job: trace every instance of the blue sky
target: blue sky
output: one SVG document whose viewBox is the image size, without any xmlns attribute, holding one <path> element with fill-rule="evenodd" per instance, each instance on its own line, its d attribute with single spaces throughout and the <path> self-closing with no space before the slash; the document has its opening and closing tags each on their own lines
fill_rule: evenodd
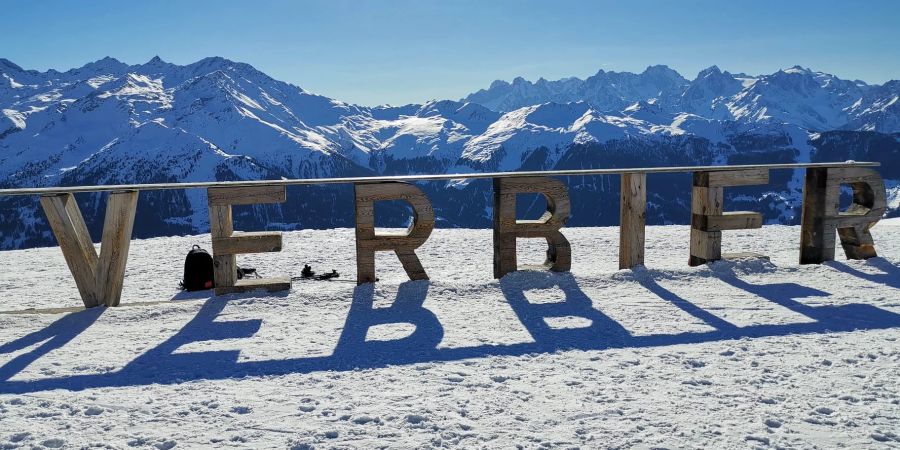
<svg viewBox="0 0 900 450">
<path fill-rule="evenodd" d="M 848 78 L 877 83 L 900 78 L 900 1 L 634 1 L 498 0 L 464 1 L 350 0 L 306 1 L 94 1 L 89 2 L 0 0 L 0 55 L 26 68 L 66 70 L 109 55 L 128 63 L 143 63 L 156 55 L 181 65 L 209 56 L 220 56 L 251 64 L 274 77 L 340 100 L 369 105 L 385 103 L 398 104 L 445 98 L 457 99 L 497 79 L 587 77 L 598 70 L 641 71 L 650 64 L 666 64 L 692 79 L 700 69 L 714 64 L 731 72 L 768 73 L 797 64 Z"/>
</svg>

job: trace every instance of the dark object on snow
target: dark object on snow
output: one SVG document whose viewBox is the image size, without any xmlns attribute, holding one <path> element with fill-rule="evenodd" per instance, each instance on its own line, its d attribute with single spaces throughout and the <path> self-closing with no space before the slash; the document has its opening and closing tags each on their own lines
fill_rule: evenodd
<svg viewBox="0 0 900 450">
<path fill-rule="evenodd" d="M 312 270 L 311 265 L 305 264 L 301 272 L 301 276 L 292 278 L 295 280 L 299 279 L 314 280 L 329 280 L 334 278 L 338 278 L 340 275 L 336 270 L 332 270 L 331 272 L 320 275 L 316 275 L 316 272 Z"/>
<path fill-rule="evenodd" d="M 180 286 L 183 290 L 190 291 L 196 291 L 214 288 L 214 264 L 212 256 L 198 245 L 194 245 L 186 257 L 184 267 L 184 274 Z"/>
<path fill-rule="evenodd" d="M 341 275 L 335 270 L 333 270 L 329 273 L 323 274 L 316 277 L 314 277 L 318 280 L 328 280 L 330 279 L 339 277 Z"/>
<path fill-rule="evenodd" d="M 243 268 L 238 266 L 236 270 L 237 270 L 237 279 L 242 279 L 251 276 L 254 278 L 262 278 L 257 272 L 255 268 Z"/>
</svg>

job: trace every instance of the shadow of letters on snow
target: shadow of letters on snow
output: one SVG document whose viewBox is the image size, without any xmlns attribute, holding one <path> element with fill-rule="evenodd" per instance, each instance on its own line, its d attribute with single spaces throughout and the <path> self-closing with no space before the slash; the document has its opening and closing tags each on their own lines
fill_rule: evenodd
<svg viewBox="0 0 900 450">
<path fill-rule="evenodd" d="M 16 352 L 46 340 L 34 350 L 15 357 L 0 368 L 0 393 L 17 393 L 49 390 L 179 383 L 192 380 L 238 378 L 246 376 L 271 376 L 322 371 L 337 371 L 505 355 L 512 356 L 568 349 L 599 350 L 614 348 L 633 348 L 707 342 L 740 338 L 894 328 L 900 326 L 900 315 L 868 304 L 810 306 L 796 299 L 829 296 L 828 292 L 792 283 L 760 284 L 748 283 L 735 274 L 736 265 L 722 261 L 709 266 L 711 280 L 749 293 L 811 319 L 801 323 L 735 325 L 661 286 L 657 281 L 667 277 L 664 273 L 640 268 L 615 275 L 633 278 L 636 290 L 642 288 L 710 326 L 707 330 L 668 334 L 632 335 L 620 324 L 596 308 L 571 273 L 523 272 L 510 273 L 499 282 L 499 289 L 534 341 L 503 344 L 484 344 L 465 347 L 438 348 L 446 332 L 435 314 L 423 306 L 429 291 L 430 281 L 413 281 L 400 284 L 396 297 L 389 307 L 374 308 L 375 287 L 370 283 L 356 287 L 348 315 L 333 352 L 329 355 L 258 361 L 239 361 L 239 350 L 186 352 L 178 349 L 195 342 L 251 338 L 261 329 L 262 320 L 222 320 L 221 314 L 228 304 L 244 297 L 231 296 L 207 299 L 195 316 L 180 330 L 162 343 L 131 361 L 118 371 L 22 381 L 11 379 L 41 356 L 66 344 L 97 320 L 103 309 L 94 309 L 66 315 L 44 329 L 0 346 L 0 354 Z M 855 269 L 832 266 L 857 276 L 893 286 L 899 269 L 887 262 L 874 264 L 887 275 L 856 274 Z M 369 339 L 373 330 L 394 324 L 413 331 Z M 540 298 L 549 292 L 557 293 L 554 298 Z M 761 270 L 775 270 L 773 265 Z"/>
</svg>

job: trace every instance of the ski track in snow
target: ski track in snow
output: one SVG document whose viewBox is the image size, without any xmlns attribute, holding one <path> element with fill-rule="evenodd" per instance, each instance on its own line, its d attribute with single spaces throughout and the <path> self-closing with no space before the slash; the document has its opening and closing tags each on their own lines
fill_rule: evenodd
<svg viewBox="0 0 900 450">
<path fill-rule="evenodd" d="M 900 220 L 884 220 L 872 230 L 882 259 L 845 261 L 838 247 L 838 261 L 821 265 L 797 266 L 798 227 L 778 226 L 724 233 L 723 251 L 755 251 L 771 256 L 771 262 L 754 259 L 687 268 L 687 226 L 648 227 L 646 269 L 617 271 L 618 228 L 565 228 L 574 250 L 571 275 L 521 271 L 498 281 L 491 279 L 491 230 L 437 230 L 418 253 L 432 281 L 408 283 L 394 254 L 379 254 L 375 264 L 380 283 L 355 287 L 353 230 L 310 230 L 285 233 L 283 253 L 239 256 L 239 262 L 270 276 L 299 272 L 304 262 L 320 271 L 339 270 L 347 281 L 296 282 L 290 294 L 248 294 L 209 298 L 209 292 L 178 293 L 184 253 L 196 242 L 209 249 L 209 235 L 133 241 L 121 308 L 0 315 L 0 448 L 73 448 L 104 445 L 113 448 L 410 448 L 415 447 L 546 448 L 897 448 L 900 444 Z M 3 311 L 73 307 L 82 304 L 58 248 L 0 252 L 5 269 L 0 275 Z M 520 243 L 520 265 L 541 261 L 540 239 Z"/>
</svg>

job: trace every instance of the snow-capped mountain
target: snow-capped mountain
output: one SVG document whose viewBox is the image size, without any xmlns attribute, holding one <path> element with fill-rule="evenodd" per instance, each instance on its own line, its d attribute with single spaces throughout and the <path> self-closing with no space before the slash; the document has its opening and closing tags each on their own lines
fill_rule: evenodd
<svg viewBox="0 0 900 450">
<path fill-rule="evenodd" d="M 489 88 L 469 95 L 464 101 L 477 103 L 498 111 L 509 111 L 523 107 L 547 102 L 564 103 L 583 101 L 602 111 L 619 110 L 637 101 L 655 98 L 670 100 L 676 100 L 690 83 L 679 74 L 665 65 L 649 66 L 641 75 L 625 72 L 606 72 L 601 70 L 596 74 L 584 80 L 572 77 L 555 81 L 548 81 L 542 78 L 533 83 L 518 77 L 511 83 L 499 80 L 493 82 Z"/>
<path fill-rule="evenodd" d="M 891 191 L 892 209 L 900 207 L 900 166 L 898 81 L 874 86 L 796 67 L 764 76 L 735 75 L 712 66 L 690 82 L 665 66 L 652 66 L 641 74 L 602 72 L 585 80 L 497 82 L 462 101 L 434 101 L 419 105 L 367 107 L 343 103 L 273 79 L 249 65 L 212 57 L 182 67 L 157 58 L 132 66 L 109 57 L 66 72 L 27 70 L 0 58 L 0 183 L 1 187 L 320 177 L 416 173 L 454 173 L 535 169 L 783 162 L 855 159 L 882 160 Z M 236 209 L 239 229 L 349 226 L 353 223 L 351 190 L 346 186 L 291 188 L 286 204 Z M 204 232 L 208 229 L 205 196 L 201 190 L 142 192 L 135 236 Z M 485 182 L 425 183 L 441 226 L 488 226 L 490 222 L 490 188 Z M 53 241 L 36 198 L 0 198 L 0 249 L 48 244 Z M 783 173 L 766 189 L 735 189 L 733 199 L 751 209 L 762 206 L 768 220 L 795 224 L 802 184 L 799 173 Z M 616 224 L 617 197 L 599 193 L 617 190 L 613 177 L 570 178 L 574 206 L 572 225 Z M 687 220 L 687 177 L 666 177 L 669 189 L 653 193 L 648 219 L 652 223 L 672 223 Z M 79 201 L 93 232 L 99 229 L 103 204 L 101 195 L 88 195 Z M 532 202 L 526 209 L 540 210 L 541 204 Z"/>
<path fill-rule="evenodd" d="M 642 74 L 601 72 L 584 80 L 570 78 L 553 81 L 541 79 L 533 83 L 517 77 L 512 83 L 497 80 L 486 90 L 481 90 L 468 96 L 463 100 L 478 103 L 498 111 L 509 111 L 523 107 L 546 102 L 564 103 L 582 101 L 601 111 L 617 112 L 636 102 L 654 102 L 664 111 L 690 113 L 713 119 L 753 122 L 789 123 L 815 131 L 846 129 L 899 133 L 897 103 L 900 93 L 900 83 L 893 81 L 880 85 L 869 85 L 861 81 L 842 80 L 832 75 L 796 66 L 767 75 L 753 76 L 729 73 L 715 66 L 702 70 L 694 80 L 688 81 L 666 66 L 650 66 Z"/>
</svg>

